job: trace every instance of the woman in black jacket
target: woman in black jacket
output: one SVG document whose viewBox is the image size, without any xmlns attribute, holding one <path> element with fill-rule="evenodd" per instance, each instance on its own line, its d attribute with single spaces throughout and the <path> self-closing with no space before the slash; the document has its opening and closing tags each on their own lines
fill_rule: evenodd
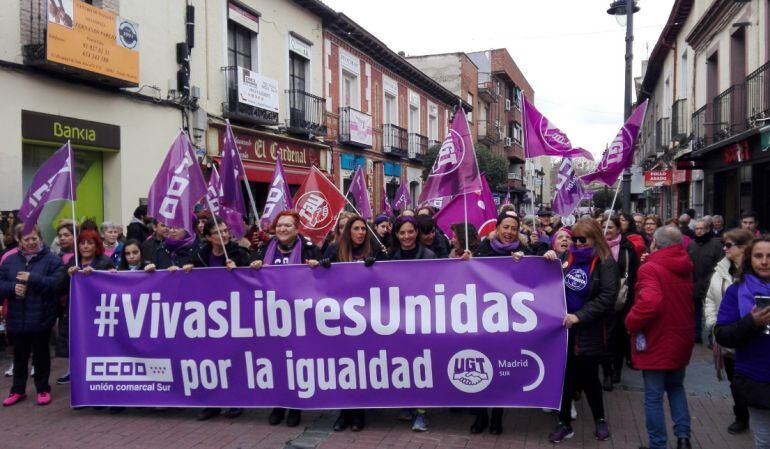
<svg viewBox="0 0 770 449">
<path fill-rule="evenodd" d="M 610 434 L 604 409 L 602 387 L 599 378 L 599 365 L 608 352 L 608 334 L 613 321 L 612 312 L 617 297 L 619 274 L 617 264 L 597 222 L 592 219 L 581 219 L 572 228 L 572 241 L 574 246 L 568 253 L 564 272 L 567 313 L 563 324 L 569 331 L 567 361 L 558 426 L 549 436 L 550 442 L 557 443 L 575 436 L 571 424 L 571 404 L 576 391 L 581 390 L 585 393 L 596 424 L 595 437 L 601 441 L 608 439 Z"/>
<path fill-rule="evenodd" d="M 330 245 L 320 265 L 329 268 L 332 263 L 343 262 L 362 262 L 368 267 L 373 265 L 376 260 L 386 260 L 387 254 L 376 243 L 370 232 L 364 219 L 356 214 L 348 219 L 337 244 Z M 365 413 L 363 409 L 342 409 L 333 427 L 335 431 L 342 431 L 349 427 L 354 431 L 361 431 L 365 425 Z"/>
<path fill-rule="evenodd" d="M 266 244 L 262 244 L 254 259 L 250 264 L 251 269 L 259 269 L 265 265 L 307 264 L 311 267 L 317 267 L 321 258 L 320 250 L 310 241 L 298 233 L 300 218 L 297 212 L 290 210 L 284 210 L 277 215 L 272 226 L 276 235 Z M 277 425 L 283 420 L 286 413 L 286 408 L 274 408 L 269 416 L 268 421 L 270 425 Z M 298 425 L 301 419 L 301 410 L 289 409 L 286 423 L 288 427 L 294 427 Z"/>
<path fill-rule="evenodd" d="M 99 233 L 94 230 L 88 229 L 78 234 L 77 238 L 78 252 L 78 261 L 73 257 L 66 265 L 66 275 L 62 276 L 59 283 L 59 293 L 64 296 L 69 294 L 71 277 L 80 272 L 85 275 L 89 275 L 94 271 L 107 271 L 114 268 L 111 259 L 104 255 L 104 247 Z M 69 298 L 65 303 L 58 324 L 58 337 L 56 343 L 56 356 L 68 358 L 69 354 Z M 57 384 L 68 384 L 70 380 L 70 371 L 57 379 Z"/>
<path fill-rule="evenodd" d="M 197 241 L 196 236 L 189 233 L 184 228 L 168 227 L 168 237 L 160 243 L 154 255 L 149 264 L 145 267 L 145 271 L 151 272 L 157 269 L 167 269 L 171 272 L 181 268 L 188 270 L 193 267 L 193 259 L 197 246 Z"/>
<path fill-rule="evenodd" d="M 19 243 L 19 252 L 8 257 L 0 267 L 0 298 L 8 298 L 7 330 L 14 344 L 14 360 L 13 383 L 10 394 L 3 402 L 3 406 L 11 406 L 24 399 L 30 354 L 33 360 L 34 380 L 37 392 L 37 404 L 46 405 L 51 401 L 49 380 L 50 370 L 50 333 L 56 319 L 59 297 L 56 286 L 65 271 L 59 258 L 50 252 L 43 242 L 39 230 L 36 228 L 27 234 L 17 233 L 16 238 Z"/>
<path fill-rule="evenodd" d="M 602 229 L 606 229 L 605 237 L 610 248 L 613 258 L 618 264 L 619 281 L 625 278 L 625 303 L 616 302 L 615 308 L 614 319 L 610 335 L 609 355 L 602 363 L 604 378 L 603 387 L 605 391 L 613 391 L 613 385 L 620 382 L 624 361 L 630 361 L 630 341 L 625 326 L 625 318 L 633 303 L 633 294 L 639 262 L 633 244 L 621 234 L 621 223 L 618 216 L 613 216 L 608 219 L 604 217 L 601 224 Z"/>
<path fill-rule="evenodd" d="M 436 259 L 436 254 L 428 248 L 424 247 L 420 242 L 420 233 L 415 218 L 411 216 L 405 216 L 401 215 L 396 221 L 393 230 L 394 239 L 389 256 L 390 260 Z"/>
</svg>

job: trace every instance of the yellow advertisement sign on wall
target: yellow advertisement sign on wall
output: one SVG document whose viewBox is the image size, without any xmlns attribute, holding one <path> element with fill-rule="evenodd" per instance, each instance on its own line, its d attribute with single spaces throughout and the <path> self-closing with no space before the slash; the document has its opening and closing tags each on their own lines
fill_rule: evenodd
<svg viewBox="0 0 770 449">
<path fill-rule="evenodd" d="M 47 57 L 49 61 L 96 73 L 137 85 L 139 84 L 139 52 L 138 27 L 135 23 L 121 18 L 115 14 L 77 0 L 48 1 Z"/>
</svg>

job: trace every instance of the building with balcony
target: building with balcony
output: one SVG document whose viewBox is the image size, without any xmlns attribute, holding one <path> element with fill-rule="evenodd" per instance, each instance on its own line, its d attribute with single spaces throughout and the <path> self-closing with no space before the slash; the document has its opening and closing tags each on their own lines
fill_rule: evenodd
<svg viewBox="0 0 770 449">
<path fill-rule="evenodd" d="M 770 127 L 765 126 L 770 112 L 768 69 L 770 58 L 770 3 L 765 0 L 737 1 L 719 0 L 677 0 L 646 66 L 638 95 L 639 100 L 649 99 L 650 103 L 643 127 L 636 163 L 646 171 L 646 178 L 664 179 L 663 183 L 651 183 L 638 202 L 639 207 L 670 218 L 692 207 L 699 214 L 724 214 L 728 226 L 736 224 L 741 213 L 752 210 L 757 211 L 762 222 L 770 221 L 770 209 L 763 200 L 770 187 Z M 663 177 L 660 171 L 671 172 Z"/>
</svg>

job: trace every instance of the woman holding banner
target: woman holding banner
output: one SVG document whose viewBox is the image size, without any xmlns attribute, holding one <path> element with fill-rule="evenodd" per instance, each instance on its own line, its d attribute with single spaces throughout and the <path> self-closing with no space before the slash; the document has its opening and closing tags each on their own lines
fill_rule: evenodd
<svg viewBox="0 0 770 449">
<path fill-rule="evenodd" d="M 370 267 L 378 260 L 387 260 L 387 255 L 376 242 L 368 228 L 365 220 L 356 214 L 348 219 L 339 239 L 338 244 L 330 246 L 321 262 L 322 266 L 329 268 L 332 263 L 345 262 L 363 262 L 365 266 Z M 362 430 L 365 426 L 365 411 L 361 409 L 345 409 L 340 411 L 340 415 L 335 422 L 333 427 L 335 431 L 342 431 L 349 427 L 353 432 Z"/>
<path fill-rule="evenodd" d="M 156 251 L 152 262 L 145 267 L 145 271 L 151 272 L 157 269 L 166 269 L 173 271 L 180 268 L 187 269 L 192 269 L 193 256 L 195 251 L 197 240 L 195 235 L 190 235 L 184 228 L 168 227 L 168 237 L 160 243 Z"/>
<path fill-rule="evenodd" d="M 7 330 L 14 345 L 14 359 L 13 384 L 10 394 L 3 402 L 3 406 L 11 406 L 24 399 L 27 379 L 29 358 L 31 354 L 38 405 L 48 405 L 51 400 L 49 380 L 50 370 L 50 340 L 51 330 L 56 320 L 58 297 L 56 286 L 64 271 L 61 261 L 44 244 L 38 228 L 36 226 L 31 232 L 24 234 L 22 228 L 15 234 L 21 250 L 7 258 L 0 266 L 0 297 L 8 298 Z"/>
<path fill-rule="evenodd" d="M 450 240 L 451 248 L 449 258 L 467 258 L 466 253 L 466 247 L 468 248 L 468 252 L 471 254 L 475 253 L 478 249 L 480 244 L 478 233 L 474 225 L 469 223 L 453 223 L 451 227 L 453 235 Z M 467 244 L 465 239 L 466 231 L 466 226 L 468 238 Z"/>
<path fill-rule="evenodd" d="M 576 391 L 581 390 L 585 393 L 596 424 L 595 437 L 601 441 L 608 439 L 610 434 L 604 410 L 602 386 L 599 377 L 599 365 L 608 352 L 607 336 L 612 325 L 612 311 L 617 298 L 619 271 L 611 250 L 597 222 L 592 219 L 581 219 L 571 228 L 574 247 L 568 251 L 564 272 L 567 313 L 563 324 L 569 331 L 567 362 L 558 425 L 548 438 L 553 443 L 558 443 L 575 436 L 571 424 L 571 404 Z"/>
<path fill-rule="evenodd" d="M 389 255 L 390 260 L 405 260 L 434 259 L 438 258 L 435 253 L 428 248 L 424 247 L 420 242 L 420 233 L 415 218 L 411 216 L 405 216 L 401 215 L 396 221 L 393 230 L 394 239 Z"/>
<path fill-rule="evenodd" d="M 68 295 L 70 290 L 70 279 L 77 272 L 81 272 L 87 276 L 95 270 L 104 271 L 114 269 L 112 261 L 104 253 L 104 246 L 99 234 L 94 230 L 88 229 L 78 234 L 78 261 L 73 257 L 66 265 L 67 273 L 59 282 L 58 290 L 61 295 Z M 64 304 L 63 312 L 59 320 L 58 330 L 59 332 L 56 344 L 56 355 L 62 357 L 69 357 L 69 299 Z M 57 384 L 68 384 L 70 380 L 70 373 L 68 372 L 57 379 Z"/>
<path fill-rule="evenodd" d="M 276 235 L 266 244 L 262 245 L 256 255 L 255 260 L 250 263 L 250 268 L 259 269 L 263 266 L 268 265 L 306 264 L 312 267 L 318 267 L 321 254 L 318 248 L 310 240 L 299 234 L 300 217 L 297 212 L 290 210 L 284 210 L 277 215 L 272 226 Z M 273 408 L 268 420 L 270 425 L 279 425 L 286 414 L 286 408 Z M 301 410 L 289 409 L 286 423 L 288 427 L 294 427 L 298 425 L 301 419 Z"/>
</svg>

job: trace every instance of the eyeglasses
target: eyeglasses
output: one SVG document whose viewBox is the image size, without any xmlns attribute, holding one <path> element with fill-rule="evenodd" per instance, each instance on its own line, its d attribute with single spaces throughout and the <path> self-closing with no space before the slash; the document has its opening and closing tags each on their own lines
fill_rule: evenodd
<svg viewBox="0 0 770 449">
<path fill-rule="evenodd" d="M 738 247 L 740 245 L 737 245 L 731 242 L 724 242 L 723 246 L 725 247 L 723 248 L 729 249 L 733 247 L 734 246 Z"/>
<path fill-rule="evenodd" d="M 587 242 L 587 238 L 583 236 L 574 236 L 574 234 L 571 238 L 572 242 L 575 243 L 579 243 L 583 244 Z"/>
</svg>

